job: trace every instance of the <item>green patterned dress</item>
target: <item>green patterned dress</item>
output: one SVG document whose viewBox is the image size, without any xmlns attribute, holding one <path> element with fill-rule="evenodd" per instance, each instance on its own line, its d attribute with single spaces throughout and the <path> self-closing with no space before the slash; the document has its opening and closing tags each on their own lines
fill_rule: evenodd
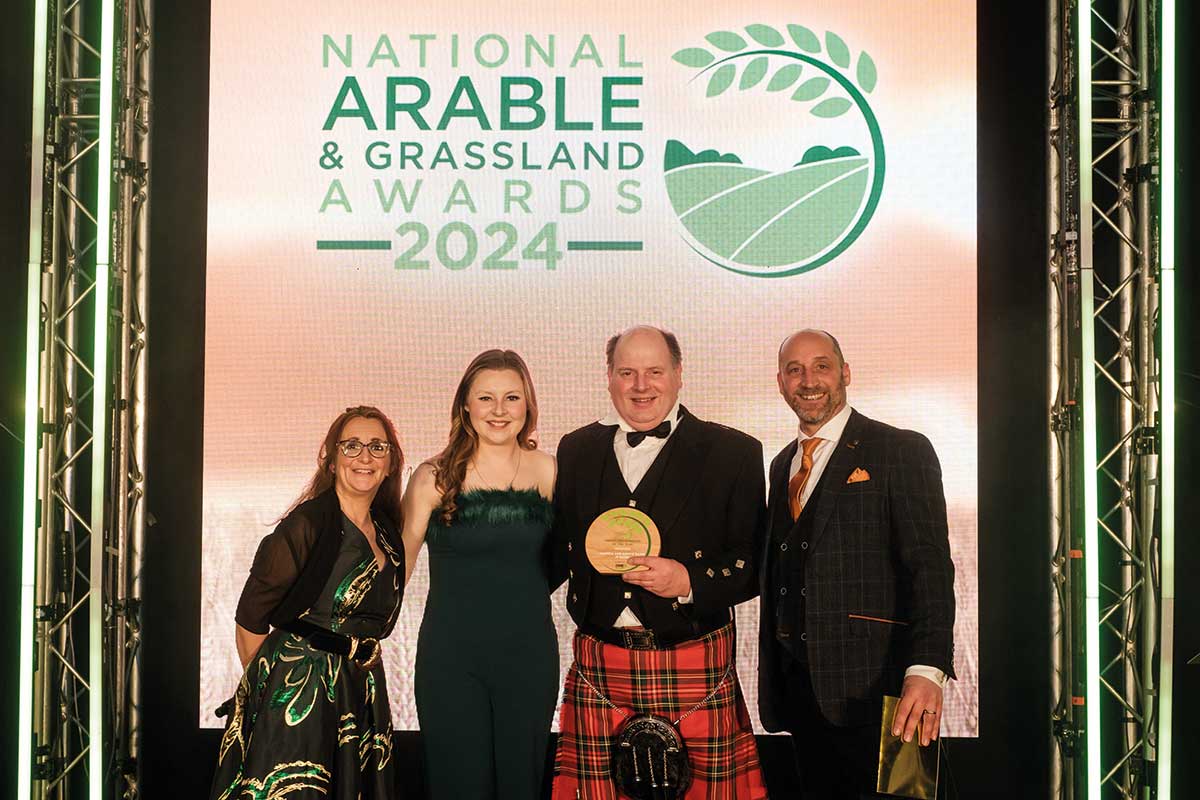
<svg viewBox="0 0 1200 800">
<path fill-rule="evenodd" d="M 313 648 L 306 639 L 279 629 L 272 629 L 243 674 L 234 699 L 234 707 L 221 742 L 211 797 L 220 800 L 306 800 L 311 797 L 377 800 L 396 797 L 391 755 L 393 731 L 382 662 L 368 670 L 340 655 Z M 361 637 L 378 637 L 395 613 L 401 596 L 402 557 L 377 530 L 377 541 L 388 558 L 381 569 L 363 533 L 344 515 L 342 542 L 328 582 L 303 620 L 332 631 Z"/>
</svg>

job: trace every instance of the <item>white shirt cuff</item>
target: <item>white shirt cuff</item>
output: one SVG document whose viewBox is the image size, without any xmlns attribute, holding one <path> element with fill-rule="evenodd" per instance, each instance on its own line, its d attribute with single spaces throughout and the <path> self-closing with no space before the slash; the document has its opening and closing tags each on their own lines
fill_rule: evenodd
<svg viewBox="0 0 1200 800">
<path fill-rule="evenodd" d="M 905 677 L 916 676 L 925 678 L 933 682 L 940 688 L 944 689 L 945 685 L 948 681 L 946 674 L 941 670 L 935 667 L 924 665 L 913 665 L 906 668 Z"/>
<path fill-rule="evenodd" d="M 685 597 L 677 597 L 678 601 L 682 604 L 690 604 L 694 602 L 694 590 L 689 592 L 689 594 Z"/>
</svg>

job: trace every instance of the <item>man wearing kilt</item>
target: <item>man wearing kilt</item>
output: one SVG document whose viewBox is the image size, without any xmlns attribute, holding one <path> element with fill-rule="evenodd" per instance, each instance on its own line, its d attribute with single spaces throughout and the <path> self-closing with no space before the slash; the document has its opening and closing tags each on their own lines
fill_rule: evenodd
<svg viewBox="0 0 1200 800">
<path fill-rule="evenodd" d="M 677 401 L 682 382 L 682 357 L 673 333 L 641 325 L 611 338 L 605 351 L 613 409 L 607 417 L 564 436 L 559 445 L 552 558 L 553 585 L 568 580 L 566 605 L 578 627 L 573 643 L 575 659 L 566 679 L 552 797 L 615 800 L 620 796 L 612 743 L 631 718 L 648 713 L 673 725 L 685 744 L 691 780 L 684 795 L 665 791 L 657 796 L 740 800 L 767 797 L 750 723 L 734 665 L 736 639 L 731 608 L 757 594 L 755 552 L 765 526 L 765 489 L 761 443 L 743 433 L 693 416 Z M 598 571 L 588 553 L 590 527 L 607 510 L 619 515 L 630 509 L 646 513 L 662 544 L 656 555 L 628 557 L 625 565 Z M 666 761 L 635 758 L 640 779 L 661 782 Z"/>
</svg>

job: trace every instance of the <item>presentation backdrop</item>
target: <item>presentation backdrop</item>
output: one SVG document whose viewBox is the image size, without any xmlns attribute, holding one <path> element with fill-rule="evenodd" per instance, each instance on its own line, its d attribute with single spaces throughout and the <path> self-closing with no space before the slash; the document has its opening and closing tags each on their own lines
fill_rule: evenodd
<svg viewBox="0 0 1200 800">
<path fill-rule="evenodd" d="M 451 15 L 433 4 L 212 1 L 205 370 L 201 725 L 217 726 L 212 710 L 235 689 L 240 672 L 234 645 L 234 608 L 257 545 L 312 475 L 320 439 L 334 415 L 353 403 L 377 404 L 397 422 L 409 468 L 445 445 L 453 389 L 470 358 L 487 347 L 514 347 L 531 366 L 541 407 L 539 444 L 552 454 L 562 434 L 602 416 L 608 405 L 603 349 L 606 337 L 634 323 L 652 323 L 675 331 L 683 347 L 683 401 L 696 415 L 744 430 L 763 441 L 767 461 L 796 434 L 796 420 L 776 388 L 776 348 L 785 334 L 802 327 L 826 328 L 839 338 L 853 373 L 849 402 L 866 415 L 928 434 L 942 461 L 956 573 L 956 680 L 948 688 L 945 731 L 954 736 L 978 735 L 975 10 L 970 2 L 752 2 L 712 10 L 692 2 L 462 2 Z M 384 652 L 396 728 L 418 728 L 412 693 L 414 655 L 428 586 L 423 554 Z M 741 684 L 756 724 L 757 600 L 737 608 Z M 573 627 L 558 595 L 552 600 L 565 671 Z"/>
</svg>

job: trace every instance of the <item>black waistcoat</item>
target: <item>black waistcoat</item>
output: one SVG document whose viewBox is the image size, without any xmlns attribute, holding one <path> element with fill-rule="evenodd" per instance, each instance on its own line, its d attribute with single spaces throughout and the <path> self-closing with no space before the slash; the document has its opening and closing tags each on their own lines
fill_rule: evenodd
<svg viewBox="0 0 1200 800">
<path fill-rule="evenodd" d="M 772 548 L 772 584 L 775 593 L 773 600 L 776 638 L 795 660 L 807 662 L 805 623 L 806 601 L 805 568 L 808 558 L 818 496 L 823 487 L 828 470 L 825 470 L 797 520 L 793 521 L 785 493 L 782 502 L 777 502 L 772 510 L 772 541 L 768 546 Z"/>
<path fill-rule="evenodd" d="M 595 574 L 592 578 L 586 618 L 587 624 L 609 629 L 625 607 L 629 607 L 645 627 L 661 629 L 663 625 L 655 626 L 654 621 L 663 619 L 664 612 L 674 617 L 676 612 L 671 609 L 673 600 L 659 597 L 639 587 L 625 582 L 620 575 L 607 575 Z M 612 446 L 608 447 L 600 479 L 599 506 L 601 510 L 632 505 L 654 519 L 653 502 L 673 449 L 674 437 L 670 437 L 635 489 L 631 491 L 625 481 Z"/>
</svg>

